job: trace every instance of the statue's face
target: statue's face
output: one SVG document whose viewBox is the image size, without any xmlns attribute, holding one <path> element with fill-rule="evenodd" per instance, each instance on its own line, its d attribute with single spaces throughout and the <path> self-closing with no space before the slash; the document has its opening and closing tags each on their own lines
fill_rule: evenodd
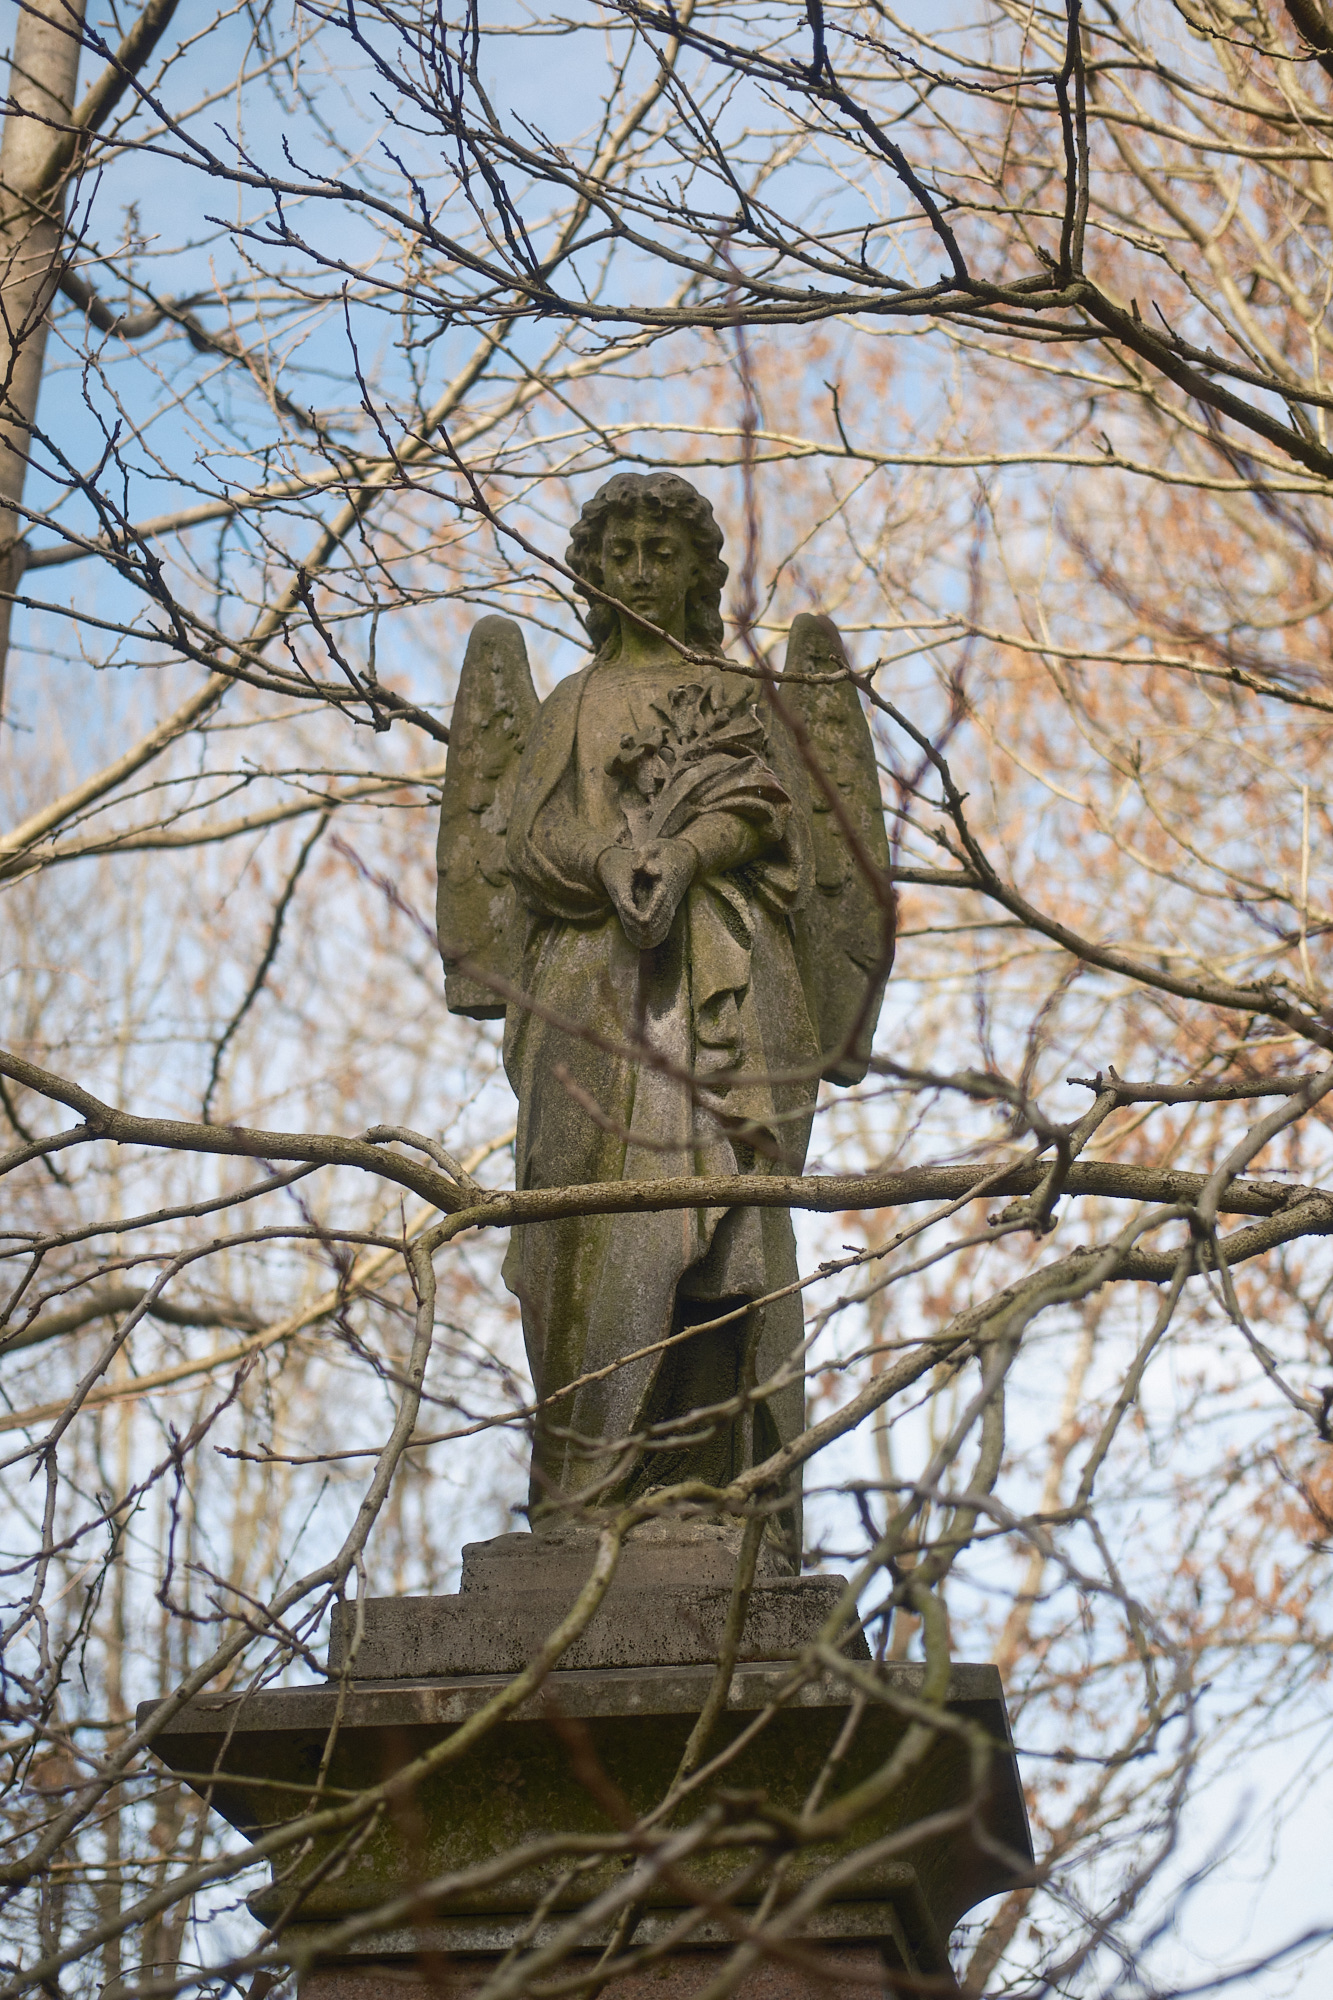
<svg viewBox="0 0 1333 2000">
<path fill-rule="evenodd" d="M 606 526 L 602 551 L 603 589 L 645 620 L 678 640 L 684 638 L 687 595 L 695 577 L 696 558 L 685 532 L 669 517 L 638 511 L 613 516 Z"/>
</svg>

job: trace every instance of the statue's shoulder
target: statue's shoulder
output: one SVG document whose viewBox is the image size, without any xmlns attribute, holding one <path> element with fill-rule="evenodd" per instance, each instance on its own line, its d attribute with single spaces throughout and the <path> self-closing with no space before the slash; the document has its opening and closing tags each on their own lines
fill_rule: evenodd
<svg viewBox="0 0 1333 2000">
<path fill-rule="evenodd" d="M 541 703 L 538 710 L 538 721 L 546 721 L 548 726 L 557 726 L 568 716 L 577 714 L 585 687 L 595 668 L 596 662 L 591 662 L 560 680 Z"/>
<path fill-rule="evenodd" d="M 571 752 L 584 690 L 594 667 L 591 663 L 560 680 L 536 709 L 529 733 L 519 781 L 521 786 L 540 781 L 538 773 L 554 758 L 563 761 Z"/>
</svg>

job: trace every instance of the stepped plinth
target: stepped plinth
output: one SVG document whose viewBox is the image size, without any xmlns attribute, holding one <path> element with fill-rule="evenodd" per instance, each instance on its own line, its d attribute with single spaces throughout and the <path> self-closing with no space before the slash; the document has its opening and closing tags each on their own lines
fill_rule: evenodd
<svg viewBox="0 0 1333 2000">
<path fill-rule="evenodd" d="M 794 2000 L 817 1987 L 860 1992 L 899 1973 L 948 1981 L 948 1935 L 968 1908 L 1022 1879 L 1032 1855 L 999 1674 L 991 1665 L 954 1665 L 936 1728 L 896 1785 L 875 1791 L 921 1717 L 924 1667 L 871 1664 L 859 1630 L 842 1645 L 848 1676 L 799 1661 L 829 1625 L 844 1587 L 840 1578 L 784 1576 L 772 1559 L 759 1565 L 736 1664 L 707 1750 L 711 1770 L 671 1815 L 654 1821 L 711 1688 L 736 1558 L 731 1530 L 633 1535 L 597 1616 L 539 1688 L 454 1756 L 444 1746 L 469 1733 L 573 1602 L 592 1565 L 589 1536 L 507 1536 L 466 1550 L 461 1591 L 453 1597 L 372 1600 L 338 1613 L 325 1685 L 198 1698 L 163 1726 L 155 1752 L 250 1838 L 322 1805 L 332 1808 L 416 1765 L 419 1775 L 367 1822 L 323 1828 L 302 1849 L 276 1857 L 273 1882 L 249 1900 L 260 1921 L 281 1924 L 308 2000 L 384 2000 L 406 1983 L 469 1992 L 512 1950 L 590 1969 L 613 1939 L 627 1900 L 636 1906 L 631 1942 L 654 1962 L 612 1984 L 617 2000 L 700 1991 L 759 1924 L 766 1944 L 737 1990 L 751 2000 Z M 632 1895 L 630 1879 L 661 1842 L 686 1840 L 679 1858 Z M 821 1813 L 850 1801 L 845 1821 L 805 1839 L 800 1825 L 817 1793 Z M 693 1848 L 683 1830 L 706 1819 L 713 1837 Z"/>
</svg>

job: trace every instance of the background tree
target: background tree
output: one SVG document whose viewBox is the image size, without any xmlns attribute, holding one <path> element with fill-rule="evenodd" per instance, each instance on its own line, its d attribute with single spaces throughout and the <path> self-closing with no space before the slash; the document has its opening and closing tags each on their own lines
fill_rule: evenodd
<svg viewBox="0 0 1333 2000">
<path fill-rule="evenodd" d="M 872 1641 L 899 1656 L 940 1645 L 1002 1661 L 1014 1706 L 1043 1874 L 959 1942 L 975 1990 L 1102 1992 L 1316 1989 L 1329 1913 L 1282 1905 L 1251 1942 L 1189 1934 L 1191 1871 L 1239 1870 L 1230 1773 L 1307 1732 L 1329 1663 L 1328 1100 L 1329 453 L 1326 440 L 1333 33 L 1315 6 L 930 10 L 704 5 L 447 18 L 407 7 L 75 12 L 49 0 L 17 9 L 1 168 L 4 517 L 22 524 L 6 713 L 6 1309 L 5 1990 L 211 1989 L 270 1965 L 236 1899 L 257 1878 L 245 1851 L 158 1776 L 129 1718 L 142 1695 L 318 1671 L 322 1620 L 340 1590 L 444 1588 L 460 1540 L 501 1528 L 521 1491 L 529 1391 L 499 1265 L 511 1116 L 492 1029 L 447 1018 L 430 930 L 432 825 L 461 636 L 479 608 L 515 611 L 546 634 L 548 679 L 581 658 L 563 531 L 612 465 L 678 465 L 709 490 L 729 531 L 733 651 L 764 671 L 798 609 L 835 614 L 875 706 L 904 937 L 871 1084 L 820 1114 L 806 1182 L 772 1189 L 807 1215 L 811 1518 L 816 1552 L 858 1573 Z M 493 1194 L 475 1194 L 392 1127 L 442 1145 Z"/>
</svg>

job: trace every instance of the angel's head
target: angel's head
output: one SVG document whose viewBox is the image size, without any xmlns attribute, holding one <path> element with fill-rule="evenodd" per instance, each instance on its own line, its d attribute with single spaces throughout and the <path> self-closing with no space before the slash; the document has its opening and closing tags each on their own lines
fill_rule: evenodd
<svg viewBox="0 0 1333 2000">
<path fill-rule="evenodd" d="M 566 559 L 571 570 L 593 588 L 583 592 L 589 607 L 584 621 L 597 653 L 619 634 L 621 614 L 592 593 L 605 588 L 608 536 L 638 530 L 630 537 L 637 542 L 644 528 L 656 529 L 663 544 L 663 569 L 678 569 L 684 590 L 683 640 L 698 650 L 719 651 L 724 633 L 719 601 L 728 570 L 719 557 L 724 540 L 709 502 L 686 480 L 668 471 L 645 475 L 626 473 L 615 475 L 586 503 L 574 528 Z M 661 624 L 646 599 L 642 611 L 655 624 Z M 630 603 L 623 586 L 617 593 Z"/>
</svg>

